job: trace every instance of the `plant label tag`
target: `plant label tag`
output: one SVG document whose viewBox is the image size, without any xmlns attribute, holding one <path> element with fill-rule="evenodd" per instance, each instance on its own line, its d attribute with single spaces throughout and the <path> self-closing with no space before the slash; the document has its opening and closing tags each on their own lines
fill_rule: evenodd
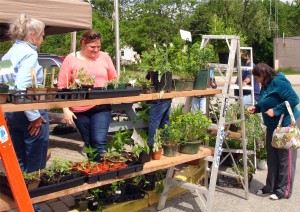
<svg viewBox="0 0 300 212">
<path fill-rule="evenodd" d="M 4 61 L 0 61 L 0 75 L 6 75 L 14 73 L 14 70 L 12 62 L 9 60 L 2 60 Z"/>
<path fill-rule="evenodd" d="M 137 143 L 143 147 L 144 147 L 144 141 L 143 140 L 136 130 L 135 128 L 133 131 L 133 133 L 131 137 L 134 141 L 134 143 Z"/>
<path fill-rule="evenodd" d="M 3 143 L 7 141 L 8 141 L 8 134 L 4 126 L 1 126 L 0 129 L 0 142 Z"/>
</svg>

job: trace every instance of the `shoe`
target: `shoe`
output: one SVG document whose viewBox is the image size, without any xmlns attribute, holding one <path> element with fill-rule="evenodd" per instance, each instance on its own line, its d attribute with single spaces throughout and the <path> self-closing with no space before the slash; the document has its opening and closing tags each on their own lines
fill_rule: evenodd
<svg viewBox="0 0 300 212">
<path fill-rule="evenodd" d="M 279 200 L 280 198 L 275 194 L 273 194 L 268 197 L 272 200 Z"/>
<path fill-rule="evenodd" d="M 256 193 L 257 196 L 267 196 L 271 194 L 270 192 L 266 192 L 262 189 L 259 189 Z"/>
</svg>

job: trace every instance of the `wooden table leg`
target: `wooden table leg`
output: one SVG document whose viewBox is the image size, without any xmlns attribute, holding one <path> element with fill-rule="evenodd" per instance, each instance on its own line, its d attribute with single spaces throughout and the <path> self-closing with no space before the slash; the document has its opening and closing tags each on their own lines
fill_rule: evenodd
<svg viewBox="0 0 300 212">
<path fill-rule="evenodd" d="M 164 188 L 163 192 L 160 196 L 160 199 L 158 205 L 157 210 L 161 210 L 165 207 L 165 203 L 168 195 L 171 184 L 169 183 L 168 183 L 170 179 L 172 179 L 174 171 L 174 167 L 175 169 L 174 165 L 173 167 L 168 168 L 165 180 L 164 181 Z"/>
</svg>

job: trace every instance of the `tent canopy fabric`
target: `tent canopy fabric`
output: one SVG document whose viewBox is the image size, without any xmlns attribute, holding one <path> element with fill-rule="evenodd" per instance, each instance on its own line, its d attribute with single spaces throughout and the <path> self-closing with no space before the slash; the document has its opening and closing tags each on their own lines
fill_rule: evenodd
<svg viewBox="0 0 300 212">
<path fill-rule="evenodd" d="M 0 0 L 0 42 L 8 39 L 7 35 L 7 31 L 10 23 L 15 19 L 21 14 L 24 13 L 28 15 L 33 18 L 37 19 L 44 22 L 46 26 L 45 29 L 45 35 L 57 34 L 92 28 L 92 8 L 90 4 L 86 2 L 79 0 L 14 0 L 16 1 L 8 0 Z"/>
</svg>

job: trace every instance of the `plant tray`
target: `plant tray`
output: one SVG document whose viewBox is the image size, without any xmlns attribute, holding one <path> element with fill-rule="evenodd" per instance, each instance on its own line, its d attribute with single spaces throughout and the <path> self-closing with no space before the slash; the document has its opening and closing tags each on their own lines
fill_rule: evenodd
<svg viewBox="0 0 300 212">
<path fill-rule="evenodd" d="M 8 98 L 8 102 L 14 103 L 17 104 L 34 103 L 43 102 L 49 102 L 77 100 L 82 100 L 86 98 L 87 91 L 73 91 L 63 92 L 59 90 L 56 92 L 47 92 L 43 93 L 27 94 L 25 90 L 21 91 L 16 91 L 15 93 L 11 93 Z"/>
<path fill-rule="evenodd" d="M 139 162 L 136 162 L 136 163 L 132 165 L 128 165 L 128 167 L 121 169 L 118 170 L 118 176 L 122 176 L 133 173 L 139 171 L 143 170 L 143 168 L 144 164 Z"/>
<path fill-rule="evenodd" d="M 31 198 L 47 194 L 59 191 L 77 186 L 82 185 L 84 182 L 85 176 L 81 176 L 68 180 L 54 184 L 49 185 L 37 188 L 38 189 L 30 190 L 28 191 Z M 6 186 L 2 186 L 0 191 L 5 194 L 13 198 L 13 196 L 10 187 Z"/>
<path fill-rule="evenodd" d="M 106 90 L 102 88 L 101 90 L 101 88 L 89 90 L 87 93 L 87 99 L 94 99 L 109 98 L 120 97 L 133 96 L 137 96 L 141 94 L 142 90 L 142 88 L 137 88 L 133 87 L 135 88 L 118 89 Z"/>
<path fill-rule="evenodd" d="M 85 176 L 82 176 L 78 177 L 68 180 L 54 184 L 48 185 L 49 186 L 40 187 L 34 190 L 29 191 L 29 194 L 31 198 L 55 192 L 78 186 L 82 185 L 84 182 Z"/>
<path fill-rule="evenodd" d="M 99 177 L 99 174 L 94 174 L 92 175 L 86 175 L 85 178 L 85 182 L 89 183 L 90 184 L 97 182 Z"/>
<path fill-rule="evenodd" d="M 113 170 L 115 171 L 110 171 L 103 173 L 99 174 L 98 177 L 98 181 L 101 181 L 109 179 L 113 179 L 117 177 L 118 170 Z"/>
</svg>

